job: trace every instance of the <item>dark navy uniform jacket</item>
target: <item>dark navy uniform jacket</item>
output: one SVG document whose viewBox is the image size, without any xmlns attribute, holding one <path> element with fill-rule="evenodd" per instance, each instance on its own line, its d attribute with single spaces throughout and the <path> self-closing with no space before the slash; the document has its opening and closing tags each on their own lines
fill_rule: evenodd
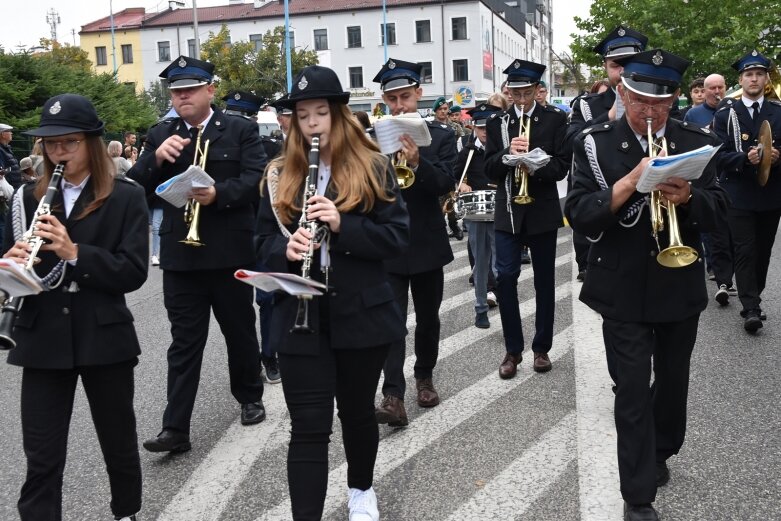
<svg viewBox="0 0 781 521">
<path fill-rule="evenodd" d="M 255 210 L 259 197 L 259 183 L 267 162 L 256 123 L 243 117 L 227 116 L 214 106 L 214 114 L 202 134 L 202 145 L 209 139 L 209 146 L 205 171 L 215 180 L 216 199 L 212 204 L 201 207 L 199 230 L 201 240 L 206 246 L 194 247 L 178 242 L 186 237 L 189 229 L 183 218 L 183 210 L 163 202 L 164 217 L 160 228 L 161 252 L 161 269 L 177 271 L 201 270 L 253 266 L 256 260 L 253 245 L 253 232 L 255 224 Z M 126 176 L 137 181 L 151 194 L 160 183 L 186 170 L 193 161 L 194 143 L 188 145 L 174 163 L 165 161 L 160 168 L 156 166 L 155 149 L 173 133 L 189 139 L 190 134 L 183 120 L 175 118 L 150 129 L 144 148 L 138 160 Z"/>
<path fill-rule="evenodd" d="M 497 186 L 495 216 L 496 230 L 514 233 L 536 234 L 555 230 L 563 226 L 563 221 L 557 186 L 557 182 L 565 178 L 571 161 L 571 149 L 565 141 L 566 117 L 562 110 L 551 105 L 543 106 L 536 104 L 531 115 L 530 150 L 538 147 L 551 156 L 550 162 L 529 177 L 529 195 L 535 199 L 532 204 L 520 205 L 508 201 L 506 182 L 509 175 L 511 192 L 510 199 L 518 193 L 519 187 L 513 179 L 515 168 L 506 166 L 502 161 L 502 156 L 509 153 L 509 147 L 505 147 L 502 136 L 502 123 L 503 117 L 508 123 L 508 142 L 519 135 L 520 120 L 517 115 L 514 107 L 503 113 L 492 115 L 487 124 L 486 165 L 486 174 Z"/>
<path fill-rule="evenodd" d="M 628 322 L 675 322 L 701 312 L 708 303 L 704 272 L 700 233 L 716 230 L 727 209 L 728 197 L 716 182 L 715 159 L 711 160 L 700 178 L 692 182 L 692 197 L 689 202 L 676 208 L 683 244 L 698 249 L 699 260 L 686 267 L 668 269 L 657 262 L 658 248 L 652 234 L 646 195 L 637 192 L 614 214 L 610 209 L 613 185 L 632 170 L 647 155 L 625 118 L 587 128 L 574 141 L 574 180 L 565 205 L 565 214 L 573 230 L 588 236 L 592 242 L 589 250 L 587 276 L 580 294 L 580 300 L 605 317 Z M 716 143 L 711 131 L 670 118 L 667 122 L 665 133 L 669 155 L 673 155 Z M 668 245 L 668 220 L 665 213 L 665 230 L 658 235 L 662 249 Z"/>
<path fill-rule="evenodd" d="M 460 180 L 463 175 L 463 182 L 471 187 L 473 191 L 482 190 L 492 190 L 497 187 L 487 176 L 485 172 L 485 144 L 481 144 L 481 147 L 476 147 L 473 136 L 464 136 L 461 140 L 463 145 L 461 151 L 459 152 L 455 168 L 456 177 Z M 472 157 L 466 174 L 464 177 L 464 171 L 470 152 L 472 152 Z"/>
<path fill-rule="evenodd" d="M 444 128 L 436 122 L 427 122 L 432 139 L 430 146 L 420 148 L 420 162 L 415 173 L 415 182 L 408 188 L 401 190 L 401 194 L 407 206 L 410 222 L 410 240 L 409 251 L 403 255 L 387 260 L 385 266 L 389 273 L 406 275 L 420 273 L 440 268 L 452 261 L 454 257 L 450 246 L 445 223 L 438 197 L 447 194 L 453 190 L 457 181 L 453 168 L 457 156 L 455 137 L 452 130 L 448 127 Z"/>
<path fill-rule="evenodd" d="M 756 146 L 760 125 L 763 120 L 769 120 L 773 138 L 773 146 L 778 149 L 781 144 L 781 102 L 765 99 L 760 108 L 759 118 L 753 122 L 746 105 L 740 100 L 726 99 L 715 115 L 713 124 L 715 132 L 722 143 L 722 147 L 717 155 L 720 183 L 730 196 L 733 205 L 736 209 L 761 211 L 781 208 L 781 160 L 771 167 L 768 183 L 763 187 L 757 183 L 757 167 L 747 162 L 747 154 L 751 146 Z"/>
</svg>

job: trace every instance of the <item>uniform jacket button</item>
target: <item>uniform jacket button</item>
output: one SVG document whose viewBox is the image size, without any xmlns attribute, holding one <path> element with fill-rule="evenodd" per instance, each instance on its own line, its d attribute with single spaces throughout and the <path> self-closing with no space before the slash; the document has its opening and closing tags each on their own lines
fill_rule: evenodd
<svg viewBox="0 0 781 521">
<path fill-rule="evenodd" d="M 68 315 L 70 312 L 69 308 L 68 307 L 64 307 L 63 309 L 62 307 L 62 312 L 64 315 Z"/>
</svg>

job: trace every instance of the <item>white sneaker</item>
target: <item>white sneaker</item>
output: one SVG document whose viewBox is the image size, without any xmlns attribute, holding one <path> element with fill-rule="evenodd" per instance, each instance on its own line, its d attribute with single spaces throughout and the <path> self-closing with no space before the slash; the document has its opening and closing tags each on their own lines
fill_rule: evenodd
<svg viewBox="0 0 781 521">
<path fill-rule="evenodd" d="M 377 501 L 375 493 L 372 487 L 367 490 L 362 490 L 354 488 L 349 488 L 348 496 L 349 521 L 379 521 L 379 513 L 377 505 Z"/>
<path fill-rule="evenodd" d="M 487 303 L 490 308 L 495 308 L 498 304 L 498 302 L 494 292 L 490 291 L 488 292 L 487 293 Z"/>
<path fill-rule="evenodd" d="M 156 266 L 158 266 L 160 263 L 158 256 L 154 255 L 152 255 L 151 258 L 151 265 Z"/>
</svg>

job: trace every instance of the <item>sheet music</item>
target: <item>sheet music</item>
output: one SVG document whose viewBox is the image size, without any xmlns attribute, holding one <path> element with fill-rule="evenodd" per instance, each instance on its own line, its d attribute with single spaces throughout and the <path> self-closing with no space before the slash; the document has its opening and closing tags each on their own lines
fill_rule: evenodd
<svg viewBox="0 0 781 521">
<path fill-rule="evenodd" d="M 665 181 L 671 177 L 677 177 L 689 181 L 698 179 L 709 162 L 721 146 L 706 145 L 695 150 L 672 156 L 657 157 L 650 161 L 641 175 L 636 190 L 642 193 L 648 193 L 653 190 L 655 186 Z"/>
<path fill-rule="evenodd" d="M 505 165 L 513 167 L 520 165 L 524 165 L 530 173 L 532 173 L 548 164 L 551 158 L 551 156 L 544 152 L 541 148 L 538 147 L 526 153 L 517 155 L 507 154 L 503 155 L 502 160 Z"/>
<path fill-rule="evenodd" d="M 10 259 L 0 259 L 0 290 L 7 296 L 19 297 L 38 294 L 44 289 L 43 285 L 35 274 L 27 270 L 21 265 Z"/>
<path fill-rule="evenodd" d="M 214 185 L 214 181 L 203 169 L 196 165 L 192 165 L 184 172 L 171 178 L 158 186 L 155 191 L 157 195 L 176 207 L 180 208 L 184 206 L 189 198 L 192 188 L 204 188 Z"/>
<path fill-rule="evenodd" d="M 400 136 L 404 134 L 408 134 L 419 147 L 429 146 L 431 143 L 431 136 L 426 121 L 416 112 L 394 116 L 387 116 L 382 118 L 375 122 L 374 126 L 377 142 L 383 154 L 390 154 L 396 152 L 401 149 Z"/>
<path fill-rule="evenodd" d="M 307 295 L 318 296 L 323 294 L 322 290 L 326 288 L 325 284 L 310 279 L 306 279 L 301 276 L 287 273 L 261 272 L 240 269 L 233 274 L 236 279 L 268 292 L 281 291 L 294 296 Z"/>
</svg>

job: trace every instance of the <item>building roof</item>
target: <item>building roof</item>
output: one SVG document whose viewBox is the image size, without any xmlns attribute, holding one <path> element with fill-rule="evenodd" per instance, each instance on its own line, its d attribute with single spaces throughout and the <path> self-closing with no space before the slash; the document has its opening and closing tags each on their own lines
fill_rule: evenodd
<svg viewBox="0 0 781 521">
<path fill-rule="evenodd" d="M 127 8 L 113 15 L 114 26 L 115 30 L 135 29 L 140 28 L 144 19 L 152 17 L 154 14 L 146 14 L 143 7 Z M 82 26 L 80 33 L 99 32 L 103 32 L 111 29 L 111 17 L 107 16 L 98 20 Z"/>
</svg>

